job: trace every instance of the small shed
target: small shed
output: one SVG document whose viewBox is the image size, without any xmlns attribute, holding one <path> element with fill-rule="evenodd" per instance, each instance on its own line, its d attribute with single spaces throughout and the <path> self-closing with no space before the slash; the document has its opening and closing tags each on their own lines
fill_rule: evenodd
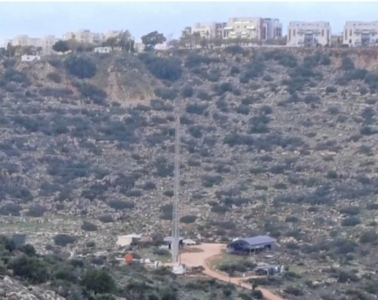
<svg viewBox="0 0 378 300">
<path fill-rule="evenodd" d="M 268 236 L 254 236 L 256 237 L 242 238 L 233 241 L 227 245 L 227 253 L 238 254 L 253 254 L 269 250 L 274 250 L 276 244 L 276 240 Z"/>
<path fill-rule="evenodd" d="M 131 234 L 127 235 L 119 236 L 118 237 L 116 244 L 120 246 L 129 246 L 133 244 L 134 243 L 139 242 L 142 237 L 141 235 L 135 234 Z"/>
<path fill-rule="evenodd" d="M 21 61 L 23 62 L 27 62 L 38 61 L 42 58 L 41 57 L 37 55 L 22 55 L 21 57 Z"/>
<path fill-rule="evenodd" d="M 96 47 L 95 49 L 94 47 L 94 52 L 99 53 L 109 53 L 113 50 L 112 49 L 111 47 Z"/>
</svg>

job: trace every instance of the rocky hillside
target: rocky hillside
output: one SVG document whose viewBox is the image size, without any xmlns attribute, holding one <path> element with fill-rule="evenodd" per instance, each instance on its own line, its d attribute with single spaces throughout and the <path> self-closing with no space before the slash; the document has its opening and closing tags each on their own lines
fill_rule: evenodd
<svg viewBox="0 0 378 300">
<path fill-rule="evenodd" d="M 180 112 L 182 125 L 181 208 L 183 234 L 208 240 L 226 241 L 237 236 L 269 234 L 280 242 L 280 262 L 293 266 L 293 277 L 263 284 L 274 286 L 291 299 L 369 299 L 378 293 L 376 277 L 378 259 L 377 246 L 378 182 L 376 160 L 378 133 L 377 120 L 378 62 L 376 50 L 298 50 L 294 53 L 283 49 L 260 49 L 246 50 L 236 45 L 225 49 L 146 54 L 80 55 L 53 57 L 31 64 L 4 59 L 0 68 L 1 138 L 0 145 L 1 193 L 2 233 L 16 232 L 28 233 L 28 238 L 41 252 L 57 232 L 65 232 L 80 238 L 78 244 L 84 244 L 90 237 L 82 227 L 83 218 L 96 225 L 99 244 L 105 249 L 118 233 L 142 232 L 149 235 L 169 234 L 173 183 L 174 110 Z"/>
</svg>

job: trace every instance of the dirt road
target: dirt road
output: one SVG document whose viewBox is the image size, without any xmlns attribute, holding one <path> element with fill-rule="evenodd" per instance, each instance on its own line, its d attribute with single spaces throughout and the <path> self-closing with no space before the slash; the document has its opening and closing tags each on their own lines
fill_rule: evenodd
<svg viewBox="0 0 378 300">
<path fill-rule="evenodd" d="M 231 282 L 232 284 L 240 286 L 250 290 L 252 289 L 252 286 L 249 284 L 242 283 L 241 280 L 246 278 L 231 278 L 219 272 L 212 270 L 209 266 L 209 262 L 215 258 L 216 256 L 220 255 L 222 249 L 225 249 L 226 245 L 222 244 L 201 244 L 194 247 L 199 248 L 203 251 L 201 252 L 189 252 L 181 254 L 181 263 L 191 267 L 199 266 L 203 266 L 205 269 L 203 273 L 209 276 L 219 280 L 227 282 Z M 258 288 L 262 293 L 265 299 L 270 300 L 284 300 L 283 298 L 278 296 L 274 294 L 268 290 L 263 288 Z"/>
</svg>

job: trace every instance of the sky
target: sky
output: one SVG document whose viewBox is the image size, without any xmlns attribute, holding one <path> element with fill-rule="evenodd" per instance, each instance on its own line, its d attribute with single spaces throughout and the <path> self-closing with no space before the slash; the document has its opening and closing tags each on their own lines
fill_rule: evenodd
<svg viewBox="0 0 378 300">
<path fill-rule="evenodd" d="M 105 32 L 109 30 L 129 30 L 137 40 L 143 35 L 155 30 L 159 31 L 167 36 L 172 35 L 177 38 L 186 26 L 191 26 L 194 22 L 226 21 L 230 17 L 257 17 L 278 18 L 282 22 L 284 35 L 289 21 L 331 21 L 332 33 L 336 34 L 341 33 L 345 21 L 375 21 L 378 17 L 378 2 L 262 2 L 236 2 L 232 1 L 226 2 L 107 2 L 0 2 L 0 44 L 6 39 L 10 39 L 19 34 L 26 34 L 32 37 L 41 37 L 45 35 L 55 35 L 60 39 L 65 32 L 88 29 L 94 32 Z"/>
</svg>

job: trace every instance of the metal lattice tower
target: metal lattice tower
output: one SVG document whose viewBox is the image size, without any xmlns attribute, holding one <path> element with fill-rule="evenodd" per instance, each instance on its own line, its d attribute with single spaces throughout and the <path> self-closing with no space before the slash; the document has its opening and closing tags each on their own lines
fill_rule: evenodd
<svg viewBox="0 0 378 300">
<path fill-rule="evenodd" d="M 175 140 L 175 144 L 174 167 L 174 200 L 173 205 L 172 228 L 172 240 L 171 247 L 172 259 L 172 263 L 179 263 L 179 238 L 180 240 L 179 225 L 180 217 L 179 210 L 180 174 L 180 149 L 181 145 L 180 130 L 180 119 L 178 111 L 176 115 Z"/>
</svg>

